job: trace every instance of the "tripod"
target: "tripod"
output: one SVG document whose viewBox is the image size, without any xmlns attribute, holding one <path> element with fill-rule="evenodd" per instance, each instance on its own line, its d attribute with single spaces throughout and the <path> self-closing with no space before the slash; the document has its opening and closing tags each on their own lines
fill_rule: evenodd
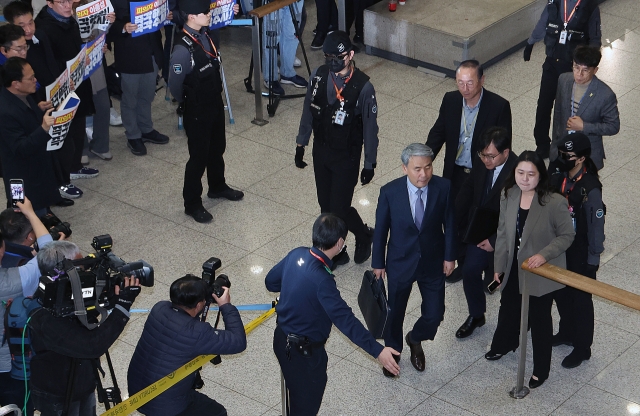
<svg viewBox="0 0 640 416">
<path fill-rule="evenodd" d="M 279 25 L 279 18 L 277 12 L 273 12 L 263 18 L 264 34 L 260 32 L 260 43 L 261 47 L 266 41 L 266 47 L 268 55 L 269 75 L 270 81 L 268 87 L 268 93 L 262 93 L 269 97 L 267 107 L 267 111 L 270 117 L 274 116 L 280 101 L 284 99 L 299 98 L 304 97 L 306 94 L 298 94 L 282 96 L 275 95 L 273 92 L 273 82 L 276 77 L 273 69 L 278 58 L 277 53 L 279 35 L 278 31 Z M 300 31 L 300 25 L 294 9 L 293 4 L 289 4 L 288 6 L 295 32 L 301 48 L 309 76 L 311 75 L 311 71 Z M 254 68 L 254 59 L 252 54 L 248 77 L 244 79 L 245 88 L 250 94 L 255 92 L 251 82 Z"/>
</svg>

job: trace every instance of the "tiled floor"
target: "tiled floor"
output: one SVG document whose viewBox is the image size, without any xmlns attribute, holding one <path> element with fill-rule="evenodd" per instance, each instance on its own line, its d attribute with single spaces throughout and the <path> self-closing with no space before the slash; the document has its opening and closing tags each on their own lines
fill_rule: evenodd
<svg viewBox="0 0 640 416">
<path fill-rule="evenodd" d="M 211 224 L 199 225 L 183 213 L 181 193 L 187 151 L 185 133 L 177 129 L 175 106 L 164 100 L 164 90 L 160 91 L 153 105 L 156 128 L 172 137 L 169 145 L 148 145 L 148 156 L 134 157 L 126 148 L 123 128 L 111 128 L 112 162 L 91 159 L 91 166 L 102 170 L 98 178 L 76 182 L 86 193 L 73 207 L 54 210 L 73 227 L 73 240 L 88 251 L 92 236 L 108 233 L 114 237 L 114 252 L 130 262 L 142 257 L 156 268 L 156 287 L 144 289 L 135 306 L 143 309 L 168 296 L 168 284 L 186 273 L 200 274 L 201 264 L 212 255 L 222 259 L 224 271 L 232 281 L 232 301 L 237 304 L 268 303 L 276 296 L 264 290 L 264 274 L 293 247 L 310 244 L 311 225 L 318 212 L 310 154 L 307 168 L 301 171 L 293 165 L 294 145 L 303 99 L 284 100 L 269 124 L 263 127 L 252 125 L 254 98 L 243 89 L 250 58 L 250 29 L 229 27 L 222 32 L 224 61 L 236 123 L 227 127 L 227 183 L 245 191 L 245 199 L 239 202 L 204 200 L 215 219 Z M 417 374 L 404 354 L 401 363 L 401 376 L 396 380 L 385 379 L 378 364 L 334 329 L 327 346 L 329 354 L 329 380 L 320 414 L 361 415 L 619 415 L 640 413 L 640 321 L 638 312 L 596 298 L 596 333 L 591 360 L 571 371 L 559 366 L 569 347 L 555 347 L 550 380 L 523 400 L 512 400 L 506 392 L 515 384 L 517 354 L 510 354 L 495 363 L 483 359 L 496 324 L 499 295 L 489 296 L 487 324 L 463 342 L 453 335 L 468 313 L 461 283 L 447 286 L 445 319 L 435 340 L 424 344 L 427 360 L 426 372 Z M 633 191 L 634 175 L 640 171 L 640 148 L 636 142 L 640 134 L 640 77 L 640 10 L 637 0 L 609 0 L 601 5 L 604 58 L 598 73 L 618 94 L 622 126 L 618 136 L 605 138 L 606 166 L 601 173 L 608 210 L 604 256 L 598 279 L 640 294 L 637 283 L 640 255 L 640 194 Z M 375 206 L 380 186 L 401 175 L 399 153 L 409 142 L 423 142 L 437 115 L 443 93 L 454 88 L 454 81 L 426 75 L 412 68 L 360 53 L 356 57 L 357 65 L 370 76 L 379 100 L 380 150 L 374 182 L 356 189 L 354 203 L 367 223 L 374 226 Z M 246 352 L 224 358 L 221 365 L 204 367 L 205 391 L 228 408 L 230 415 L 280 415 L 279 367 L 271 349 L 274 317 L 249 335 Z M 537 44 L 531 62 L 523 62 L 520 50 L 486 71 L 486 87 L 511 100 L 515 133 L 514 150 L 534 149 L 532 130 L 544 47 Z M 112 351 L 119 383 L 126 393 L 126 369 L 147 316 L 136 313 Z M 344 297 L 359 315 L 356 299 L 362 273 L 369 265 L 350 264 L 337 270 L 336 280 Z M 419 297 L 414 293 L 409 304 L 407 320 L 412 323 L 419 313 Z M 316 9 L 309 1 L 309 22 L 304 45 L 310 45 Z M 322 52 L 307 50 L 313 68 L 322 62 Z M 242 313 L 245 323 L 258 316 L 258 312 Z M 442 172 L 441 158 L 436 161 L 436 173 Z M 286 85 L 287 94 L 301 91 Z M 352 251 L 354 244 L 352 235 L 347 242 Z"/>
</svg>

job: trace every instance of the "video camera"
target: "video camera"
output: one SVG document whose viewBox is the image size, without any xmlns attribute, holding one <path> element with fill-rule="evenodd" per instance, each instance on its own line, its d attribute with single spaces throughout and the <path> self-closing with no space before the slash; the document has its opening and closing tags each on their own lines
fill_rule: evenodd
<svg viewBox="0 0 640 416">
<path fill-rule="evenodd" d="M 79 312 L 74 299 L 72 283 L 77 275 L 79 281 L 85 310 L 100 309 L 112 309 L 114 305 L 115 286 L 123 287 L 123 277 L 132 275 L 139 280 L 142 286 L 150 287 L 154 285 L 154 272 L 152 267 L 146 262 L 142 260 L 135 262 L 127 263 L 111 252 L 112 240 L 109 234 L 93 237 L 92 246 L 97 252 L 78 260 L 62 259 L 53 272 L 40 277 L 39 288 L 34 296 L 38 298 L 43 307 L 48 309 L 57 317 L 71 316 Z"/>
<path fill-rule="evenodd" d="M 221 273 L 216 279 L 215 275 L 215 271 L 221 267 L 221 260 L 215 257 L 210 257 L 202 266 L 202 278 L 207 287 L 207 301 L 213 293 L 218 297 L 222 296 L 224 292 L 223 286 L 224 287 L 230 288 L 231 283 L 227 275 Z"/>
</svg>

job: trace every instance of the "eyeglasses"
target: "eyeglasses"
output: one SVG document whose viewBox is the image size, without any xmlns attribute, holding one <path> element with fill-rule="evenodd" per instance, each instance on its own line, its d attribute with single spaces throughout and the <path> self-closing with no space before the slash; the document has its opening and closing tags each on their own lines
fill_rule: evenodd
<svg viewBox="0 0 640 416">
<path fill-rule="evenodd" d="M 594 68 L 583 66 L 577 65 L 573 65 L 573 72 L 577 74 L 583 75 L 587 75 L 594 70 Z"/>
<path fill-rule="evenodd" d="M 73 0 L 62 0 L 58 1 L 54 0 L 51 2 L 67 6 L 72 4 L 73 2 Z"/>
<path fill-rule="evenodd" d="M 26 45 L 15 47 L 12 46 L 8 48 L 11 49 L 17 52 L 25 52 L 29 50 L 30 46 L 31 45 L 27 44 Z"/>
<path fill-rule="evenodd" d="M 336 59 L 343 60 L 348 56 L 348 52 L 341 55 L 324 54 L 325 58 L 328 59 Z"/>
<path fill-rule="evenodd" d="M 478 152 L 477 155 L 483 160 L 488 160 L 492 161 L 501 154 L 491 155 L 487 155 L 481 152 Z"/>
</svg>

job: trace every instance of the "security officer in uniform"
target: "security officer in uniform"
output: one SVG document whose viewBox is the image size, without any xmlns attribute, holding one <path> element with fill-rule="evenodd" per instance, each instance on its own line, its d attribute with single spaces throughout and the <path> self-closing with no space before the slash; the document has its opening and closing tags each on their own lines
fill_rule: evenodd
<svg viewBox="0 0 640 416">
<path fill-rule="evenodd" d="M 393 356 L 399 357 L 399 353 L 390 347 L 384 347 L 374 339 L 370 333 L 354 315 L 351 309 L 341 297 L 331 270 L 332 259 L 344 249 L 347 230 L 345 223 L 335 214 L 320 214 L 313 226 L 313 248 L 299 247 L 293 250 L 282 260 L 270 270 L 265 279 L 266 288 L 273 292 L 280 292 L 280 300 L 276 307 L 278 318 L 274 333 L 273 348 L 280 365 L 289 393 L 291 416 L 316 415 L 320 408 L 327 380 L 327 356 L 324 346 L 329 336 L 333 324 L 353 342 L 379 361 L 392 374 L 399 375 L 399 367 Z"/>
<path fill-rule="evenodd" d="M 543 39 L 546 47 L 546 58 L 544 63 L 539 93 L 534 131 L 536 146 L 536 152 L 543 158 L 549 158 L 550 142 L 549 131 L 551 123 L 551 113 L 555 99 L 559 74 L 572 71 L 572 57 L 574 49 L 580 45 L 601 46 L 601 27 L 600 12 L 597 0 L 548 0 L 548 3 L 532 33 L 524 50 L 524 60 L 529 62 L 534 44 Z"/>
<path fill-rule="evenodd" d="M 307 164 L 303 161 L 304 149 L 313 131 L 314 136 L 313 157 L 318 202 L 323 213 L 332 212 L 343 220 L 356 239 L 354 261 L 359 264 L 370 258 L 373 229 L 365 224 L 356 210 L 351 204 L 355 187 L 357 183 L 362 149 L 364 143 L 365 163 L 360 175 L 362 185 L 368 184 L 373 178 L 376 165 L 378 142 L 377 105 L 374 89 L 367 75 L 355 67 L 353 46 L 347 33 L 343 31 L 334 31 L 326 37 L 323 46 L 326 64 L 318 68 L 311 76 L 298 132 L 295 163 L 298 168 L 304 168 Z M 346 251 L 333 260 L 335 265 L 345 264 L 350 260 Z"/>
<path fill-rule="evenodd" d="M 600 256 L 604 249 L 603 243 L 605 239 L 604 228 L 606 208 L 602 201 L 602 185 L 598 178 L 597 168 L 590 157 L 591 145 L 589 138 L 581 132 L 565 135 L 558 145 L 559 157 L 557 161 L 552 162 L 549 168 L 551 186 L 567 198 L 576 233 L 573 243 L 566 251 L 567 269 L 576 273 L 595 279 L 600 260 Z M 560 315 L 559 332 L 553 338 L 553 345 L 573 345 L 574 349 L 562 362 L 564 368 L 574 368 L 590 358 L 594 331 L 594 308 L 591 294 L 568 286 L 554 293 L 554 298 Z"/>
<path fill-rule="evenodd" d="M 226 147 L 224 106 L 222 98 L 223 87 L 220 74 L 220 63 L 217 49 L 209 34 L 209 27 L 211 16 L 209 0 L 180 0 L 179 5 L 181 16 L 185 23 L 182 32 L 177 35 L 170 63 L 171 69 L 169 86 L 172 94 L 180 104 L 178 111 L 184 114 L 184 127 L 188 138 L 189 160 L 186 165 L 183 192 L 185 213 L 200 223 L 210 222 L 213 217 L 203 206 L 201 196 L 203 190 L 201 180 L 206 168 L 209 188 L 207 195 L 210 198 L 224 198 L 235 201 L 240 199 L 244 196 L 243 192 L 230 188 L 226 183 L 224 175 L 225 166 L 223 156 Z"/>
</svg>

